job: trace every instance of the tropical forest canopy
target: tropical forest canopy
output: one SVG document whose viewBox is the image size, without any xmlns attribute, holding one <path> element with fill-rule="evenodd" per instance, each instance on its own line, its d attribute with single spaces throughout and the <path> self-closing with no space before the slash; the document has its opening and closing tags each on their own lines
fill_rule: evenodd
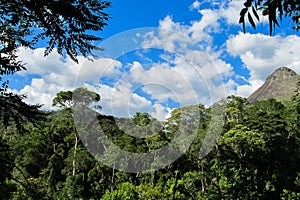
<svg viewBox="0 0 300 200">
<path fill-rule="evenodd" d="M 300 197 L 300 146 L 299 129 L 300 95 L 299 91 L 287 105 L 273 99 L 259 101 L 249 106 L 245 98 L 231 96 L 207 109 L 202 104 L 183 107 L 174 110 L 170 118 L 164 122 L 160 122 L 145 113 L 138 113 L 132 118 L 124 119 L 101 115 L 97 111 L 90 110 L 97 114 L 97 121 L 101 126 L 108 138 L 119 147 L 127 151 L 139 153 L 144 152 L 153 152 L 169 143 L 175 136 L 178 128 L 189 129 L 192 125 L 188 117 L 184 117 L 184 123 L 180 117 L 183 113 L 193 113 L 196 109 L 200 117 L 198 129 L 193 130 L 196 136 L 185 154 L 171 164 L 161 169 L 139 173 L 130 173 L 111 168 L 96 160 L 87 149 L 78 134 L 72 114 L 76 106 L 64 107 L 58 111 L 48 113 L 44 121 L 35 126 L 30 122 L 22 122 L 23 132 L 18 131 L 17 124 L 11 122 L 7 128 L 2 124 L 1 151 L 1 199 L 281 199 L 294 199 Z M 220 138 L 209 153 L 203 158 L 198 155 L 213 116 L 210 110 L 221 105 L 225 105 L 226 109 L 223 117 L 225 121 Z M 138 138 L 126 133 L 140 131 L 136 126 L 125 132 L 116 125 L 116 121 L 120 120 L 132 122 L 142 127 L 147 125 L 149 131 L 154 133 L 144 138 Z M 126 159 L 117 153 L 110 154 L 112 161 Z M 86 124 L 90 131 L 95 124 Z M 158 125 L 165 128 L 154 132 Z M 131 168 L 140 163 L 130 162 Z M 96 135 L 86 135 L 92 138 Z M 79 90 L 87 91 L 83 88 Z"/>
</svg>

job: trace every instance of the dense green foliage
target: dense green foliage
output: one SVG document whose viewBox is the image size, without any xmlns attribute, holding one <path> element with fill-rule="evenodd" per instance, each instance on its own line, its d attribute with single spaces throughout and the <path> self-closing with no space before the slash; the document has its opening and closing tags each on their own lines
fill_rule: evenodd
<svg viewBox="0 0 300 200">
<path fill-rule="evenodd" d="M 300 167 L 299 96 L 299 92 L 287 106 L 273 99 L 257 102 L 249 106 L 244 98 L 231 96 L 222 101 L 226 106 L 225 122 L 221 136 L 215 146 L 205 158 L 199 158 L 199 151 L 211 119 L 211 108 L 206 108 L 202 105 L 194 105 L 175 109 L 169 119 L 164 122 L 159 122 L 146 113 L 138 113 L 131 119 L 115 118 L 98 114 L 98 121 L 111 141 L 124 150 L 135 152 L 149 152 L 168 144 L 178 129 L 178 123 L 173 123 L 178 120 L 182 112 L 193 111 L 196 107 L 200 109 L 201 120 L 194 141 L 186 153 L 173 163 L 159 170 L 137 173 L 128 173 L 110 168 L 97 161 L 84 146 L 80 138 L 76 141 L 77 131 L 74 124 L 72 107 L 50 113 L 44 122 L 35 126 L 29 122 L 23 122 L 23 127 L 27 130 L 27 134 L 20 134 L 14 125 L 13 121 L 6 127 L 2 126 L 0 164 L 1 171 L 0 182 L 0 199 L 7 199 L 172 199 L 294 199 L 300 197 Z M 149 125 L 150 136 L 139 138 L 127 134 L 116 125 L 121 121 L 130 121 L 137 125 L 126 131 L 134 133 Z M 164 129 L 154 132 L 160 124 Z M 188 123 L 179 125 L 190 127 Z"/>
<path fill-rule="evenodd" d="M 187 152 L 174 162 L 163 169 L 135 174 L 123 172 L 106 166 L 94 158 L 86 148 L 75 127 L 74 120 L 74 106 L 84 107 L 100 100 L 100 96 L 83 88 L 58 93 L 52 104 L 61 106 L 62 110 L 48 113 L 39 110 L 40 105 L 29 105 L 24 102 L 24 97 L 7 92 L 7 84 L 5 81 L 0 89 L 0 199 L 122 199 L 293 199 L 300 198 L 300 143 L 299 132 L 300 96 L 299 91 L 287 106 L 273 99 L 248 105 L 245 99 L 232 96 L 222 102 L 226 105 L 225 123 L 219 141 L 205 158 L 199 157 L 199 152 L 212 118 L 211 109 L 199 104 L 175 109 L 167 122 L 159 122 L 146 113 L 138 113 L 131 119 L 120 119 L 97 114 L 97 121 L 111 141 L 123 150 L 134 152 L 152 152 L 170 143 L 179 129 L 189 132 L 193 121 L 189 119 L 191 113 L 198 114 L 200 119 L 194 140 Z M 60 0 L 56 1 L 21 1 L 5 0 L 0 3 L 0 81 L 3 75 L 10 75 L 25 68 L 22 62 L 18 61 L 16 52 L 19 47 L 33 48 L 40 40 L 44 40 L 47 45 L 45 56 L 55 49 L 62 55 L 68 55 L 76 62 L 78 53 L 88 57 L 93 49 L 98 49 L 92 42 L 103 39 L 94 35 L 92 31 L 101 31 L 109 17 L 103 10 L 111 5 L 107 1 Z M 126 129 L 127 134 L 116 125 L 121 121 L 137 125 Z M 140 138 L 135 137 L 146 126 L 151 134 Z M 247 1 L 246 8 L 241 15 L 242 20 L 254 1 Z M 272 25 L 277 24 L 272 11 L 269 18 Z M 298 6 L 291 11 L 300 11 L 297 1 L 285 1 Z M 87 133 L 86 137 L 93 137 L 95 143 L 102 138 Z M 283 7 L 279 12 L 290 14 L 289 7 Z M 299 14 L 291 12 L 293 19 L 298 20 Z M 186 121 L 180 121 L 180 116 L 185 113 Z M 92 130 L 95 124 L 86 124 Z M 117 154 L 112 156 L 112 160 L 119 158 Z M 261 0 L 257 6 L 265 6 Z M 99 147 L 105 149 L 105 143 Z M 251 15 L 249 19 L 253 26 Z M 158 131 L 157 127 L 164 127 Z M 135 163 L 129 163 L 134 167 Z"/>
</svg>

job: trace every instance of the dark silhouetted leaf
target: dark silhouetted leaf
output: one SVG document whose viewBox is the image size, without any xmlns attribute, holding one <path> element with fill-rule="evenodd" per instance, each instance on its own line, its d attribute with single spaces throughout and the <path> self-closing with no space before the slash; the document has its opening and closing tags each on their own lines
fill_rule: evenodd
<svg viewBox="0 0 300 200">
<path fill-rule="evenodd" d="M 243 17 L 244 17 L 248 10 L 247 8 L 243 8 L 240 13 L 240 16 Z"/>
<path fill-rule="evenodd" d="M 253 28 L 256 29 L 256 26 L 250 13 L 248 13 L 248 19 Z"/>
<path fill-rule="evenodd" d="M 252 0 L 247 0 L 244 4 L 245 7 L 249 8 L 252 4 Z"/>
<path fill-rule="evenodd" d="M 245 23 L 245 14 L 247 13 L 248 9 L 247 8 L 243 8 L 240 13 L 240 16 L 239 23 L 242 23 L 243 24 L 243 28 L 244 34 L 246 32 Z"/>
<path fill-rule="evenodd" d="M 269 25 L 270 35 L 272 35 L 273 30 L 273 26 L 272 21 L 270 17 L 270 14 L 269 17 Z"/>
<path fill-rule="evenodd" d="M 252 6 L 252 11 L 257 20 L 260 21 L 259 17 L 255 8 L 253 7 Z"/>
<path fill-rule="evenodd" d="M 300 22 L 297 17 L 299 15 L 300 1 L 298 0 L 244 0 L 244 8 L 241 9 L 240 16 L 240 23 L 243 23 L 243 30 L 244 28 L 245 19 L 241 19 L 244 17 L 246 13 L 245 9 L 248 9 L 252 4 L 252 12 L 256 19 L 259 21 L 259 16 L 257 12 L 258 11 L 262 11 L 262 15 L 264 16 L 268 16 L 269 27 L 270 35 L 273 33 L 276 26 L 280 26 L 278 20 L 282 21 L 283 17 L 290 18 L 294 24 L 293 27 L 298 27 L 300 23 Z M 254 27 L 250 17 L 248 17 L 250 22 L 252 25 Z"/>
</svg>

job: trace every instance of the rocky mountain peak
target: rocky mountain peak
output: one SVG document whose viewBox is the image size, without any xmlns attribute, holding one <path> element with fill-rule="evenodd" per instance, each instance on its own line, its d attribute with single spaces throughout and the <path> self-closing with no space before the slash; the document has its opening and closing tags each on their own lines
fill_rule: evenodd
<svg viewBox="0 0 300 200">
<path fill-rule="evenodd" d="M 297 76 L 297 73 L 291 69 L 286 67 L 281 67 L 277 69 L 272 73 L 272 74 L 267 77 L 266 81 L 271 81 L 275 80 L 278 81 L 282 81 L 287 80 L 294 79 L 295 76 Z"/>
<path fill-rule="evenodd" d="M 252 94 L 249 96 L 247 100 L 251 103 L 255 102 L 256 101 L 265 100 L 271 98 L 275 98 L 283 101 L 290 98 L 295 93 L 297 85 L 297 82 L 300 81 L 300 76 L 295 72 L 291 69 L 286 67 L 281 67 L 277 69 L 272 73 L 272 74 L 268 76 L 264 84 L 257 90 Z"/>
</svg>

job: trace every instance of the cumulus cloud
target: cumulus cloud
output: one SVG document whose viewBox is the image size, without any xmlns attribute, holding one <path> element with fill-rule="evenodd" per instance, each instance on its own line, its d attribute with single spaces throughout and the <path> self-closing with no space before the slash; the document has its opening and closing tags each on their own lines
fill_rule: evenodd
<svg viewBox="0 0 300 200">
<path fill-rule="evenodd" d="M 197 0 L 190 6 L 190 9 L 197 9 L 200 11 L 199 12 L 204 9 L 200 7 L 205 4 L 211 5 L 210 6 L 212 11 L 216 14 L 218 19 L 224 19 L 227 25 L 239 25 L 239 20 L 240 12 L 244 6 L 245 0 L 224 1 L 220 0 L 207 0 L 201 1 L 201 3 Z M 262 15 L 262 13 L 258 11 L 257 13 L 260 19 L 258 22 L 255 17 L 253 17 L 254 21 L 258 24 L 262 24 L 268 21 L 267 17 Z M 254 16 L 253 14 L 251 10 L 248 11 Z"/>
<path fill-rule="evenodd" d="M 219 26 L 217 15 L 213 10 L 207 9 L 199 11 L 202 16 L 200 20 L 192 22 L 190 26 L 180 24 L 173 21 L 172 18 L 168 17 L 160 21 L 159 29 L 162 29 L 163 31 L 153 32 L 146 34 L 144 38 L 143 47 L 152 48 L 160 48 L 176 55 L 177 56 L 166 56 L 164 57 L 172 66 L 166 64 L 154 66 L 150 71 L 143 71 L 140 65 L 134 65 L 135 72 L 133 71 L 139 79 L 146 79 L 151 80 L 154 76 L 156 80 L 161 79 L 160 82 L 167 86 L 178 93 L 184 95 L 178 95 L 178 97 L 183 103 L 184 105 L 194 102 L 189 97 L 196 99 L 201 99 L 201 103 L 208 104 L 224 97 L 226 87 L 219 87 L 222 81 L 233 75 L 232 70 L 232 66 L 228 63 L 220 58 L 221 52 L 212 47 L 213 43 L 213 38 L 210 33 L 217 31 Z M 156 93 L 161 98 L 168 95 L 162 92 L 160 93 Z M 153 96 L 156 92 L 148 90 Z M 164 31 L 165 27 L 169 29 L 168 31 Z M 209 95 L 211 102 L 207 101 Z M 170 74 L 167 76 L 164 74 Z M 180 86 L 182 90 L 180 92 Z M 218 93 L 216 90 L 218 87 Z"/>
<path fill-rule="evenodd" d="M 170 110 L 159 103 L 154 103 L 142 96 L 135 93 L 133 85 L 128 79 L 132 76 L 123 71 L 124 66 L 121 62 L 110 58 L 99 58 L 91 62 L 80 56 L 78 58 L 79 62 L 78 64 L 68 59 L 63 59 L 56 53 L 50 54 L 49 61 L 42 55 L 45 49 L 41 48 L 35 49 L 35 50 L 20 48 L 18 52 L 19 57 L 27 66 L 27 71 L 19 72 L 19 75 L 24 76 L 30 76 L 37 73 L 41 78 L 31 78 L 30 84 L 26 85 L 20 90 L 12 90 L 13 92 L 27 95 L 26 102 L 33 104 L 42 104 L 44 110 L 52 109 L 52 100 L 59 91 L 72 90 L 78 87 L 85 87 L 102 95 L 100 103 L 103 108 L 102 113 L 122 117 L 128 117 L 133 116 L 135 112 L 148 112 L 162 121 L 169 114 Z"/>
<path fill-rule="evenodd" d="M 180 49 L 187 49 L 185 48 L 189 45 L 193 45 L 195 43 L 188 37 L 189 33 L 188 26 L 181 24 L 178 22 L 174 22 L 171 16 L 167 15 L 164 19 L 159 21 L 159 25 L 158 34 L 153 31 L 147 33 L 141 36 L 143 38 L 142 47 L 145 48 L 155 48 L 155 47 L 163 49 L 169 51 L 169 52 L 180 51 Z"/>
<path fill-rule="evenodd" d="M 196 1 L 190 6 L 190 10 L 197 10 L 200 17 L 189 23 L 176 22 L 168 15 L 159 21 L 158 28 L 151 31 L 136 33 L 134 39 L 125 34 L 120 34 L 115 41 L 107 41 L 108 47 L 123 55 L 122 49 L 130 50 L 129 46 L 134 44 L 135 56 L 130 60 L 117 60 L 110 57 L 101 57 L 91 62 L 80 56 L 78 65 L 68 58 L 63 58 L 55 52 L 44 58 L 44 47 L 33 50 L 20 48 L 18 52 L 19 59 L 26 63 L 27 71 L 19 72 L 22 77 L 38 74 L 40 78 L 32 78 L 31 83 L 23 87 L 18 93 L 24 93 L 28 96 L 27 101 L 34 104 L 38 103 L 43 104 L 45 109 L 51 109 L 52 100 L 57 92 L 64 90 L 71 90 L 76 87 L 83 86 L 101 95 L 102 113 L 112 115 L 125 117 L 132 116 L 136 112 L 147 112 L 161 121 L 169 116 L 174 106 L 198 103 L 209 105 L 228 95 L 235 94 L 247 97 L 262 84 L 267 75 L 280 66 L 287 66 L 300 73 L 300 38 L 293 35 L 285 37 L 281 36 L 272 37 L 261 34 L 239 33 L 228 37 L 227 30 L 222 22 L 226 21 L 226 27 L 237 25 L 237 18 L 245 0 L 230 1 L 227 5 L 221 1 L 209 1 Z M 250 78 L 244 80 L 248 84 L 241 85 L 236 82 L 237 72 L 233 68 L 246 67 L 250 72 Z M 151 59 L 151 49 L 158 49 L 159 57 L 156 61 Z M 223 33 L 225 44 L 220 44 L 214 36 Z M 232 57 L 240 59 L 244 66 L 238 66 L 232 61 Z M 202 4 L 210 4 L 214 6 L 210 8 Z M 142 48 L 141 52 L 135 49 Z M 121 37 L 123 42 L 119 43 Z"/>
<path fill-rule="evenodd" d="M 201 4 L 198 0 L 194 1 L 190 7 L 191 10 L 195 9 L 199 9 Z"/>
<path fill-rule="evenodd" d="M 175 52 L 174 51 L 182 53 L 189 47 L 190 48 L 200 47 L 204 44 L 206 46 L 211 44 L 213 40 L 212 33 L 216 33 L 220 31 L 220 24 L 218 21 L 220 18 L 219 13 L 214 10 L 210 9 L 202 9 L 198 11 L 199 13 L 199 19 L 190 22 L 190 25 L 183 24 L 179 22 L 174 22 L 171 16 L 168 15 L 163 19 L 159 21 L 159 33 L 155 34 L 153 31 L 143 35 L 144 38 L 143 45 L 144 48 L 159 47 L 171 52 Z"/>
<path fill-rule="evenodd" d="M 30 74 L 38 74 L 44 77 L 47 82 L 52 82 L 58 84 L 62 86 L 71 87 L 76 83 L 80 85 L 87 81 L 97 82 L 100 76 L 104 74 L 112 75 L 112 74 L 116 75 L 120 74 L 121 63 L 117 61 L 110 58 L 101 58 L 90 61 L 85 58 L 81 56 L 78 57 L 79 62 L 78 64 L 74 62 L 69 58 L 64 59 L 55 51 L 46 57 L 44 55 L 45 48 L 39 48 L 34 50 L 22 48 L 19 48 L 18 52 L 18 56 L 20 60 L 26 64 L 27 70 L 18 72 L 19 74 L 24 76 Z"/>
<path fill-rule="evenodd" d="M 235 0 L 233 1 L 227 2 L 227 1 L 222 3 L 220 7 L 218 12 L 221 18 L 224 18 L 227 24 L 233 25 L 237 25 L 239 22 L 239 17 L 238 19 L 241 9 L 245 6 L 243 5 L 245 1 L 243 0 Z"/>
<path fill-rule="evenodd" d="M 39 104 L 43 105 L 43 109 L 47 110 L 51 108 L 52 104 L 52 100 L 57 92 L 64 90 L 71 89 L 68 87 L 62 87 L 54 83 L 47 82 L 42 78 L 33 78 L 31 81 L 30 85 L 25 85 L 24 88 L 19 91 L 14 91 L 14 92 L 22 94 L 24 94 L 28 97 L 24 100 L 31 104 Z"/>
<path fill-rule="evenodd" d="M 228 39 L 226 44 L 228 53 L 235 57 L 239 57 L 243 63 L 246 68 L 249 69 L 250 73 L 249 85 L 240 87 L 238 90 L 244 95 L 247 87 L 250 92 L 256 89 L 264 82 L 266 77 L 279 67 L 285 66 L 292 69 L 298 73 L 300 73 L 300 59 L 298 55 L 300 54 L 300 37 L 293 35 L 288 36 L 284 37 L 280 36 L 271 37 L 266 35 L 260 34 L 241 33 L 233 36 Z"/>
<path fill-rule="evenodd" d="M 96 87 L 95 91 L 101 94 L 101 102 L 100 102 L 103 108 L 102 112 L 106 114 L 123 117 L 128 117 L 132 116 L 136 112 L 148 112 L 149 108 L 152 104 L 151 101 L 137 94 L 132 91 L 132 85 L 129 83 L 124 83 L 124 84 L 113 87 L 104 84 L 100 84 Z"/>
<path fill-rule="evenodd" d="M 192 88 L 188 78 L 185 74 L 178 73 L 176 66 L 171 68 L 167 63 L 157 64 L 152 67 L 148 70 L 145 70 L 140 63 L 134 62 L 131 69 L 130 74 L 133 80 L 142 84 L 143 84 L 143 90 L 147 93 L 151 95 L 151 97 L 159 102 L 164 102 L 170 99 L 176 102 L 179 102 L 183 104 L 195 103 L 195 96 L 193 88 Z"/>
<path fill-rule="evenodd" d="M 191 32 L 192 39 L 199 41 L 211 42 L 213 39 L 211 35 L 211 33 L 217 32 L 219 29 L 219 25 L 218 20 L 219 18 L 218 13 L 211 9 L 206 9 L 202 10 L 198 10 L 201 15 L 201 20 L 197 21 L 193 21 L 191 26 L 189 29 L 190 34 Z"/>
<path fill-rule="evenodd" d="M 300 74 L 300 59 L 298 55 L 300 54 L 300 37 L 293 35 L 288 36 L 284 37 L 280 36 L 271 37 L 266 35 L 260 34 L 240 33 L 237 35 L 233 36 L 228 39 L 226 45 L 228 53 L 235 57 L 239 57 L 245 66 L 250 72 L 249 85 L 245 85 L 237 87 L 237 94 L 244 96 L 248 96 L 255 90 L 262 85 L 268 75 L 270 74 L 279 67 L 285 66 L 290 68 Z"/>
<path fill-rule="evenodd" d="M 108 75 L 111 77 L 116 76 L 120 73 L 120 69 L 122 65 L 120 62 L 109 58 L 102 58 L 96 59 L 92 62 L 80 56 L 78 58 L 79 64 L 76 63 L 67 58 L 62 60 L 61 56 L 54 52 L 48 56 L 44 57 L 44 48 L 39 48 L 34 50 L 28 49 L 20 48 L 18 52 L 19 59 L 26 63 L 27 70 L 25 71 L 18 72 L 19 75 L 24 76 L 29 76 L 33 74 L 38 74 L 42 78 L 33 78 L 30 84 L 25 86 L 19 92 L 27 95 L 27 101 L 31 103 L 37 103 L 44 104 L 44 109 L 51 109 L 51 102 L 57 92 L 64 90 L 71 90 L 77 87 L 82 86 L 87 82 L 97 83 L 102 75 Z"/>
<path fill-rule="evenodd" d="M 239 85 L 237 86 L 235 94 L 239 95 L 239 96 L 247 98 L 248 97 L 264 83 L 264 81 L 251 78 L 250 79 L 248 82 L 250 84 L 244 85 Z"/>
<path fill-rule="evenodd" d="M 53 71 L 60 72 L 65 64 L 58 53 L 54 52 L 49 55 L 46 57 L 44 56 L 45 48 L 38 48 L 34 50 L 33 50 L 26 48 L 20 47 L 17 53 L 18 59 L 24 63 L 27 70 L 18 72 L 19 75 L 36 74 L 42 75 L 46 74 L 50 71 Z"/>
</svg>

